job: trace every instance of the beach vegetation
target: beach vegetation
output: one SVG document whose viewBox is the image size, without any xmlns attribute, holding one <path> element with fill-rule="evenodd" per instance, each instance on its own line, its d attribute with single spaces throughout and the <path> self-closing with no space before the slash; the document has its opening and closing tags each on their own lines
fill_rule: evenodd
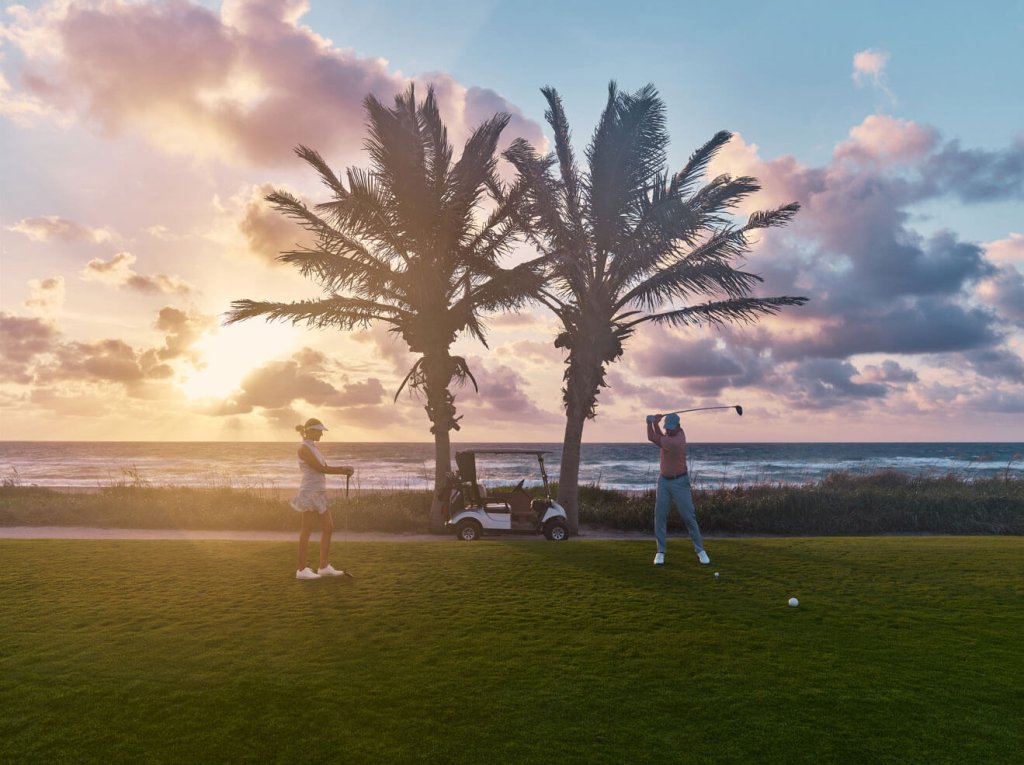
<svg viewBox="0 0 1024 765">
<path fill-rule="evenodd" d="M 619 90 L 613 81 L 609 86 L 607 103 L 586 150 L 586 167 L 582 170 L 573 150 L 569 125 L 558 92 L 549 87 L 542 90 L 549 107 L 545 115 L 555 137 L 555 153 L 542 156 L 526 140 L 518 139 L 505 153 L 527 188 L 523 213 L 530 240 L 546 258 L 549 279 L 540 299 L 562 323 L 554 345 L 566 351 L 563 398 L 566 415 L 558 497 L 575 529 L 579 520 L 577 489 L 584 422 L 596 416 L 598 398 L 608 367 L 623 356 L 626 341 L 645 323 L 670 327 L 752 323 L 785 307 L 802 305 L 808 298 L 791 296 L 759 297 L 752 295 L 762 277 L 741 268 L 755 232 L 788 224 L 800 207 L 796 202 L 751 214 L 743 225 L 734 225 L 731 214 L 740 202 L 761 188 L 754 177 L 722 175 L 705 182 L 707 166 L 732 135 L 723 130 L 694 152 L 680 172 L 670 173 L 666 163 L 668 139 L 664 102 L 652 84 L 631 93 Z"/>
<path fill-rule="evenodd" d="M 953 474 L 913 475 L 893 470 L 866 474 L 835 472 L 818 482 L 799 485 L 760 483 L 693 491 L 698 520 L 707 535 L 1024 534 L 1024 478 L 1002 477 L 971 479 Z M 29 486 L 0 486 L 0 526 L 88 526 L 111 528 L 290 531 L 298 529 L 298 516 L 287 504 L 288 491 L 259 488 L 198 488 L 151 485 L 118 480 L 92 491 L 67 491 Z M 329 493 L 337 532 L 425 533 L 429 530 L 433 492 L 421 490 L 356 490 L 347 499 L 341 491 Z M 654 491 L 626 492 L 586 484 L 579 488 L 580 521 L 584 528 L 648 534 L 653 532 Z M 686 533 L 677 514 L 669 514 L 670 533 Z M 531 490 L 539 497 L 544 491 L 536 486 Z"/>
<path fill-rule="evenodd" d="M 450 354 L 451 345 L 463 334 L 486 343 L 483 315 L 518 308 L 538 289 L 542 279 L 538 262 L 532 261 L 507 269 L 498 264 L 518 240 L 515 211 L 521 197 L 521 186 L 507 187 L 497 175 L 497 143 L 511 116 L 498 112 L 473 131 L 456 161 L 432 87 L 419 103 L 412 85 L 388 108 L 372 95 L 367 96 L 369 169 L 349 168 L 342 180 L 312 148 L 301 146 L 295 152 L 317 172 L 332 194 L 330 200 L 311 207 L 285 190 L 267 196 L 269 203 L 313 234 L 316 244 L 280 254 L 278 260 L 291 265 L 321 286 L 321 298 L 289 303 L 234 300 L 227 323 L 257 318 L 346 331 L 379 323 L 400 338 L 417 358 L 395 395 L 396 399 L 405 386 L 423 398 L 435 444 L 435 491 L 440 489 L 450 468 L 450 432 L 460 428 L 452 387 L 476 382 L 465 358 Z M 440 503 L 435 503 L 433 526 L 442 523 Z"/>
</svg>

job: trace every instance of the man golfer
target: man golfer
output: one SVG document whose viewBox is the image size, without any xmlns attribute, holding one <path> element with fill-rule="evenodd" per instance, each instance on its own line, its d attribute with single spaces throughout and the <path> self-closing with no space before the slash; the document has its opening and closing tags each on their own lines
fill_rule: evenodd
<svg viewBox="0 0 1024 765">
<path fill-rule="evenodd" d="M 710 560 L 703 546 L 701 533 L 696 518 L 688 472 L 686 439 L 677 413 L 664 416 L 665 432 L 660 429 L 661 414 L 646 416 L 648 440 L 660 448 L 660 475 L 658 480 L 655 510 L 655 531 L 657 550 L 653 565 L 663 565 L 665 558 L 668 516 L 670 505 L 674 503 L 687 527 L 698 558 L 701 564 L 709 564 Z"/>
</svg>

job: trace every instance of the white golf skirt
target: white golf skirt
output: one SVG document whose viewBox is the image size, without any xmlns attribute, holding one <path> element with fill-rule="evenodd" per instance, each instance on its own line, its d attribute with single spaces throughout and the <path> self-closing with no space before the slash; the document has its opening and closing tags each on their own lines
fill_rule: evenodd
<svg viewBox="0 0 1024 765">
<path fill-rule="evenodd" d="M 315 490 L 303 489 L 291 500 L 289 504 L 296 512 L 316 512 L 320 514 L 327 512 L 328 508 L 327 494 L 326 490 Z"/>
</svg>

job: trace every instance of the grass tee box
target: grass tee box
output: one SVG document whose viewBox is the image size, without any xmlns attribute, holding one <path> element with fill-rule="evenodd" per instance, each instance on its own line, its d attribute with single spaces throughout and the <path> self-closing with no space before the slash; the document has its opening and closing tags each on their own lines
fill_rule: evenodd
<svg viewBox="0 0 1024 765">
<path fill-rule="evenodd" d="M 667 566 L 653 567 L 647 542 L 576 541 L 556 546 L 542 540 L 469 545 L 449 542 L 339 544 L 336 562 L 355 573 L 357 580 L 300 582 L 291 578 L 292 545 L 281 543 L 60 541 L 0 541 L 0 762 L 607 763 L 1017 763 L 1022 746 L 1024 539 L 1000 538 L 765 539 L 716 541 L 709 568 L 694 563 L 685 540 L 670 540 Z"/>
</svg>

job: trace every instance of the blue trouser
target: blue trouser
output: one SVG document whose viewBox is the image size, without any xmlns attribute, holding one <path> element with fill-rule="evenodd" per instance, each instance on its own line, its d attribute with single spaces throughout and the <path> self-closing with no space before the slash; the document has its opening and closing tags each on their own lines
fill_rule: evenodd
<svg viewBox="0 0 1024 765">
<path fill-rule="evenodd" d="M 666 548 L 667 524 L 670 505 L 674 503 L 688 529 L 695 551 L 699 553 L 704 550 L 701 533 L 696 519 L 689 476 L 684 475 L 673 479 L 668 479 L 663 476 L 659 476 L 655 509 L 655 533 L 658 552 L 664 553 Z"/>
</svg>

